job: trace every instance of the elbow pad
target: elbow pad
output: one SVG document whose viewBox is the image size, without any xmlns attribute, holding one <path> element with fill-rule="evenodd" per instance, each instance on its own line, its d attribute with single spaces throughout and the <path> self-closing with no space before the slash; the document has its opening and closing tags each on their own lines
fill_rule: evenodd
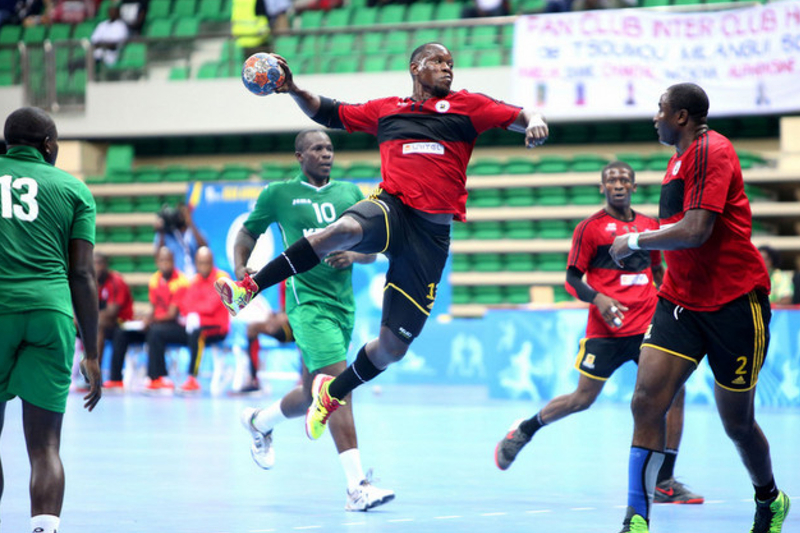
<svg viewBox="0 0 800 533">
<path fill-rule="evenodd" d="M 321 96 L 320 97 L 320 107 L 317 113 L 311 118 L 320 125 L 330 128 L 337 129 L 345 129 L 343 124 L 339 116 L 339 109 L 340 103 L 333 99 Z"/>
</svg>

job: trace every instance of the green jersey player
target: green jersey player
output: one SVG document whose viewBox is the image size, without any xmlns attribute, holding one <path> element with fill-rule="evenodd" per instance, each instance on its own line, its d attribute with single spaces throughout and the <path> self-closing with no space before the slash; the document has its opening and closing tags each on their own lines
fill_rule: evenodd
<svg viewBox="0 0 800 533">
<path fill-rule="evenodd" d="M 38 108 L 21 108 L 10 114 L 5 122 L 4 135 L 9 152 L 0 158 L 0 350 L 0 432 L 7 402 L 19 395 L 23 408 L 23 423 L 31 467 L 30 495 L 31 501 L 31 531 L 54 533 L 58 528 L 64 493 L 64 473 L 59 454 L 62 420 L 70 384 L 75 334 L 73 311 L 83 339 L 97 340 L 98 304 L 93 259 L 95 220 L 95 203 L 87 187 L 76 178 L 54 167 L 58 151 L 57 129 L 51 118 Z M 81 368 L 91 388 L 85 398 L 85 407 L 91 411 L 101 397 L 101 376 L 96 342 L 87 342 Z M 3 476 L 0 470 L 0 495 L 3 490 Z"/>
<path fill-rule="evenodd" d="M 333 253 L 313 269 L 287 280 L 286 295 L 286 310 L 303 362 L 302 384 L 265 409 L 246 408 L 242 414 L 242 422 L 252 435 L 251 456 L 260 467 L 268 469 L 273 466 L 272 430 L 279 422 L 304 415 L 312 401 L 311 386 L 316 374 L 339 375 L 346 367 L 346 356 L 353 329 L 355 306 L 351 280 L 353 263 L 371 263 L 376 256 L 344 251 Z M 238 234 L 234 249 L 235 271 L 238 278 L 243 279 L 247 271 L 245 266 L 260 235 L 274 222 L 279 225 L 285 246 L 326 227 L 347 209 L 365 197 L 354 183 L 330 181 L 330 172 L 333 162 L 333 146 L 327 134 L 318 130 L 307 130 L 298 134 L 295 143 L 295 154 L 301 166 L 301 174 L 290 180 L 269 185 L 261 192 L 254 209 Z M 358 448 L 350 398 L 341 414 L 331 419 L 331 432 L 348 481 L 346 511 L 365 511 L 394 499 L 394 492 L 374 487 L 363 473 Z"/>
</svg>

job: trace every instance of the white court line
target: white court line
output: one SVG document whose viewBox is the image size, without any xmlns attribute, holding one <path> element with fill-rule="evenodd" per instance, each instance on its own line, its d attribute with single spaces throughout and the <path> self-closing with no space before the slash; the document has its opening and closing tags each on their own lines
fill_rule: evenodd
<svg viewBox="0 0 800 533">
<path fill-rule="evenodd" d="M 525 512 L 528 514 L 549 513 L 553 511 L 549 509 L 544 509 L 546 510 L 529 510 Z"/>
<path fill-rule="evenodd" d="M 278 531 L 275 529 L 262 529 L 260 530 L 249 530 L 248 533 L 266 533 Z"/>
<path fill-rule="evenodd" d="M 442 516 L 434 517 L 434 519 L 439 520 L 445 520 L 462 518 L 462 516 L 458 515 L 451 515 L 449 516 Z"/>
<path fill-rule="evenodd" d="M 361 521 L 363 522 L 352 522 L 344 523 L 341 525 L 346 526 L 352 526 L 365 525 L 365 522 Z"/>
<path fill-rule="evenodd" d="M 400 519 L 391 519 L 386 522 L 393 522 L 391 523 L 400 522 L 412 522 L 415 520 L 412 518 L 404 518 Z"/>
<path fill-rule="evenodd" d="M 575 508 L 570 508 L 571 511 L 585 511 L 596 510 L 596 508 L 592 507 L 573 507 Z"/>
<path fill-rule="evenodd" d="M 616 505 L 612 507 L 614 508 L 617 509 L 627 509 L 627 505 Z"/>
<path fill-rule="evenodd" d="M 319 529 L 323 527 L 319 525 L 311 525 L 309 526 L 297 526 L 292 528 L 292 529 L 297 530 Z"/>
<path fill-rule="evenodd" d="M 487 516 L 485 517 L 496 516 L 503 516 L 507 514 L 506 512 L 492 512 L 490 513 L 482 513 L 481 516 Z"/>
</svg>

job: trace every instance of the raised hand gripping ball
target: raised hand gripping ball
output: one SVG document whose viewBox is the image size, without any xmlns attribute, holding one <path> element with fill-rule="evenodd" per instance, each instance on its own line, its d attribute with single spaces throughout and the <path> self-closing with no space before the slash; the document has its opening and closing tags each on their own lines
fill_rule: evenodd
<svg viewBox="0 0 800 533">
<path fill-rule="evenodd" d="M 264 96 L 274 93 L 276 89 L 282 85 L 285 80 L 285 75 L 276 58 L 268 53 L 259 52 L 250 56 L 243 64 L 242 73 L 242 80 L 246 88 L 255 95 Z"/>
</svg>

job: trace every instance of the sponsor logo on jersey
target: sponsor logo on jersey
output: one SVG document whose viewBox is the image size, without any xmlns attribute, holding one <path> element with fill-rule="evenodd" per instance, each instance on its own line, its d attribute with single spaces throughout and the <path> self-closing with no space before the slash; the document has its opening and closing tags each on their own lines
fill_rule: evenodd
<svg viewBox="0 0 800 533">
<path fill-rule="evenodd" d="M 731 382 L 732 384 L 737 385 L 743 385 L 745 384 L 745 380 L 744 379 L 742 376 L 739 376 Z"/>
<path fill-rule="evenodd" d="M 651 337 L 652 331 L 652 324 L 651 324 L 649 325 L 648 326 L 646 332 L 644 336 L 644 339 L 648 339 Z"/>
<path fill-rule="evenodd" d="M 296 198 L 292 200 L 292 205 L 312 204 L 312 200 L 307 198 Z"/>
<path fill-rule="evenodd" d="M 617 224 L 614 222 L 609 222 L 605 228 L 605 231 L 613 233 L 617 231 Z"/>
<path fill-rule="evenodd" d="M 675 164 L 672 170 L 672 174 L 673 176 L 677 175 L 680 169 L 682 161 L 678 160 Z"/>
<path fill-rule="evenodd" d="M 585 367 L 590 369 L 594 369 L 595 367 L 596 356 L 594 354 L 588 353 L 587 353 L 581 365 Z"/>
<path fill-rule="evenodd" d="M 646 285 L 650 283 L 647 275 L 643 273 L 637 274 L 624 274 L 620 276 L 620 286 Z"/>
<path fill-rule="evenodd" d="M 448 101 L 442 100 L 438 102 L 437 102 L 435 106 L 435 110 L 440 113 L 446 113 L 450 108 L 450 104 Z"/>
<path fill-rule="evenodd" d="M 409 331 L 402 327 L 399 327 L 398 330 L 399 333 L 404 337 L 408 339 L 412 338 L 412 334 Z"/>
<path fill-rule="evenodd" d="M 439 155 L 444 155 L 445 149 L 442 144 L 435 142 L 416 142 L 414 143 L 408 143 L 403 145 L 403 154 L 410 154 L 419 153 Z"/>
</svg>

